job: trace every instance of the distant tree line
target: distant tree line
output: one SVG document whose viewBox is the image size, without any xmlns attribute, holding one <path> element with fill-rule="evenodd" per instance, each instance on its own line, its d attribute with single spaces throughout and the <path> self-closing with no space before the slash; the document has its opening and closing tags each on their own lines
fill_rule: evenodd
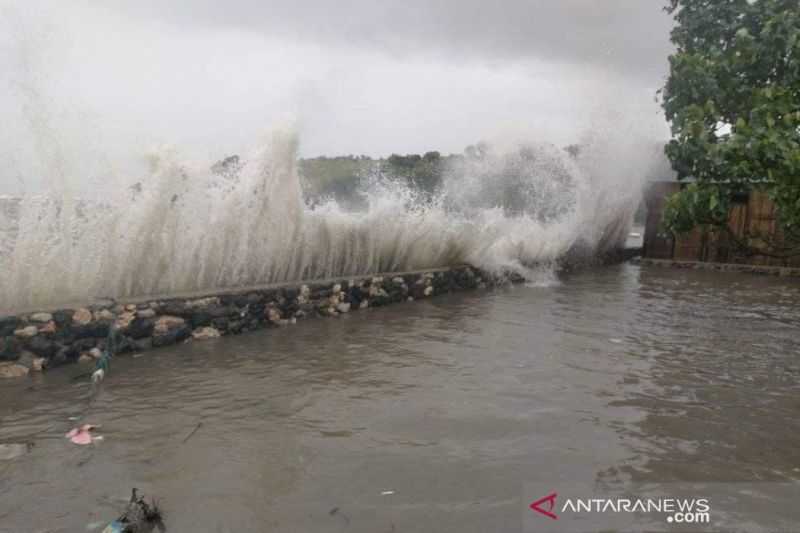
<svg viewBox="0 0 800 533">
<path fill-rule="evenodd" d="M 299 166 L 306 194 L 313 200 L 333 198 L 341 202 L 347 202 L 353 200 L 364 181 L 376 176 L 398 181 L 416 191 L 429 196 L 434 195 L 442 189 L 445 174 L 449 169 L 458 168 L 460 163 L 470 160 L 481 160 L 489 155 L 489 147 L 488 143 L 481 142 L 466 147 L 463 154 L 442 155 L 439 151 L 429 151 L 422 154 L 392 154 L 385 158 L 374 158 L 364 155 L 349 155 L 330 157 L 324 156 L 300 159 Z M 570 156 L 577 157 L 580 147 L 574 144 L 563 148 Z"/>
</svg>

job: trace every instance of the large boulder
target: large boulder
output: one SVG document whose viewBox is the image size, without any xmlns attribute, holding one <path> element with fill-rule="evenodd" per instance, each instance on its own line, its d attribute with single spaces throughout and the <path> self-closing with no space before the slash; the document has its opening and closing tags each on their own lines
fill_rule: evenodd
<svg viewBox="0 0 800 533">
<path fill-rule="evenodd" d="M 357 307 L 360 305 L 361 301 L 365 299 L 365 295 L 363 289 L 359 286 L 354 285 L 348 289 L 347 294 L 347 299 L 353 306 Z"/>
<path fill-rule="evenodd" d="M 60 310 L 52 313 L 53 321 L 59 329 L 68 328 L 72 323 L 74 311 L 72 310 Z"/>
<path fill-rule="evenodd" d="M 48 359 L 52 358 L 61 348 L 56 342 L 41 336 L 37 336 L 30 339 L 26 344 L 26 349 L 40 357 Z"/>
<path fill-rule="evenodd" d="M 0 337 L 4 337 L 12 335 L 14 331 L 18 329 L 20 325 L 20 321 L 18 317 L 14 316 L 9 316 L 7 317 L 0 317 Z"/>
<path fill-rule="evenodd" d="M 171 345 L 182 341 L 190 337 L 192 332 L 191 328 L 185 324 L 163 333 L 157 334 L 152 337 L 152 347 L 158 347 Z"/>
<path fill-rule="evenodd" d="M 180 317 L 174 316 L 161 316 L 156 320 L 152 340 L 153 347 L 165 346 L 177 343 L 190 337 L 192 332 L 191 328 L 186 324 L 186 320 Z"/>
<path fill-rule="evenodd" d="M 126 331 L 125 330 L 126 335 L 134 339 L 143 339 L 152 336 L 155 328 L 156 321 L 152 318 L 146 318 L 136 317 L 129 325 Z"/>
<path fill-rule="evenodd" d="M 14 335 L 20 338 L 26 339 L 34 337 L 38 335 L 39 329 L 35 326 L 31 325 L 19 329 L 14 331 Z"/>
<path fill-rule="evenodd" d="M 200 307 L 195 310 L 189 319 L 193 328 L 197 328 L 211 325 L 216 319 L 229 319 L 239 317 L 240 311 L 234 306 L 219 305 L 215 303 L 206 307 Z"/>
<path fill-rule="evenodd" d="M 44 324 L 50 322 L 53 318 L 52 314 L 44 312 L 35 313 L 29 316 L 29 321 L 37 323 L 42 323 Z"/>
<path fill-rule="evenodd" d="M 20 341 L 13 336 L 0 338 L 0 360 L 9 361 L 17 360 L 19 358 L 22 347 L 22 345 Z"/>
<path fill-rule="evenodd" d="M 93 321 L 93 316 L 91 311 L 86 308 L 81 308 L 76 310 L 73 314 L 71 318 L 71 322 L 79 326 L 86 325 Z"/>
<path fill-rule="evenodd" d="M 87 323 L 75 325 L 75 321 L 69 331 L 69 334 L 76 339 L 91 338 L 89 337 L 100 338 L 105 338 L 108 334 L 110 329 L 111 323 L 106 321 L 96 321 Z"/>
<path fill-rule="evenodd" d="M 165 334 L 172 330 L 184 327 L 186 322 L 182 317 L 165 315 L 160 317 L 156 320 L 154 330 L 157 335 Z"/>
<path fill-rule="evenodd" d="M 124 331 L 133 321 L 136 317 L 136 313 L 132 311 L 124 311 L 116 317 L 115 323 L 115 327 L 119 329 Z"/>
<path fill-rule="evenodd" d="M 142 318 L 154 318 L 157 314 L 154 309 L 150 308 L 146 308 L 144 309 L 139 309 L 136 311 L 137 317 Z"/>
<path fill-rule="evenodd" d="M 195 308 L 187 306 L 183 301 L 173 300 L 162 303 L 159 307 L 158 313 L 162 315 L 177 317 L 189 317 L 195 312 Z"/>
</svg>

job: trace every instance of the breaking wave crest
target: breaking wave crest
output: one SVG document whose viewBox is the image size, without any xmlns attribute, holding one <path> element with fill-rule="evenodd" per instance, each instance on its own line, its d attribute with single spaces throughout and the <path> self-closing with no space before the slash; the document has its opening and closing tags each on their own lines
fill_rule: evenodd
<svg viewBox="0 0 800 533">
<path fill-rule="evenodd" d="M 174 150 L 163 150 L 150 157 L 146 175 L 131 186 L 110 188 L 96 197 L 76 197 L 65 190 L 5 200 L 5 220 L 0 220 L 0 300 L 7 309 L 83 301 L 99 297 L 121 298 L 418 269 L 468 263 L 496 272 L 513 270 L 524 274 L 527 268 L 555 261 L 577 245 L 592 251 L 621 242 L 637 198 L 637 188 L 585 172 L 581 162 L 550 146 L 522 146 L 506 152 L 488 150 L 478 158 L 463 158 L 448 170 L 442 194 L 422 202 L 411 189 L 378 176 L 363 192 L 368 201 L 365 209 L 347 210 L 331 200 L 314 206 L 304 201 L 297 165 L 297 139 L 292 130 L 277 130 L 260 150 L 241 160 L 234 177 L 209 170 L 210 164 L 186 164 Z"/>
</svg>

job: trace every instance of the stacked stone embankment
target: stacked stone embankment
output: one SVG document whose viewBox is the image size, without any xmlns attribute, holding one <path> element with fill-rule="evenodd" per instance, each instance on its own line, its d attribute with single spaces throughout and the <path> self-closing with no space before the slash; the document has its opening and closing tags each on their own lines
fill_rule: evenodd
<svg viewBox="0 0 800 533">
<path fill-rule="evenodd" d="M 139 352 L 183 342 L 198 341 L 272 327 L 286 326 L 315 317 L 331 317 L 363 309 L 428 298 L 438 294 L 487 287 L 499 281 L 469 266 L 460 266 L 430 271 L 364 277 L 324 282 L 230 291 L 187 298 L 156 298 L 127 303 L 109 301 L 102 304 L 46 311 L 0 316 L 0 377 L 21 377 L 28 373 L 78 361 L 88 362 L 101 357 L 113 332 L 113 355 Z"/>
</svg>

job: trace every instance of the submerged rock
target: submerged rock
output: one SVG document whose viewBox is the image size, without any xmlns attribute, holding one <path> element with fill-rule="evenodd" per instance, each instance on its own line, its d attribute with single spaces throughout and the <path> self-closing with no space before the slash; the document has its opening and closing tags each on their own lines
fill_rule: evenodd
<svg viewBox="0 0 800 533">
<path fill-rule="evenodd" d="M 28 368 L 22 365 L 14 363 L 0 363 L 0 378 L 17 378 L 26 376 L 29 372 Z"/>
<path fill-rule="evenodd" d="M 215 328 L 211 327 L 202 327 L 197 329 L 192 332 L 192 337 L 197 340 L 202 340 L 206 339 L 219 338 L 221 335 L 220 331 Z"/>
</svg>

